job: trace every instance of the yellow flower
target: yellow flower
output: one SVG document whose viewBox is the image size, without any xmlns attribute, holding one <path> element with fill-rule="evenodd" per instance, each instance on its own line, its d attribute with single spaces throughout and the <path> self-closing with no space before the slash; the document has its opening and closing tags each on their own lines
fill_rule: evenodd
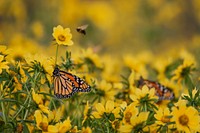
<svg viewBox="0 0 200 133">
<path fill-rule="evenodd" d="M 22 82 L 25 83 L 27 79 L 27 77 L 24 71 L 20 62 L 18 63 L 19 73 L 20 73 Z"/>
<path fill-rule="evenodd" d="M 82 125 L 88 117 L 89 104 L 88 100 L 87 103 L 84 109 L 83 116 L 84 114 L 84 120 L 83 118 Z"/>
<path fill-rule="evenodd" d="M 187 102 L 188 101 L 180 98 L 179 98 L 178 102 L 174 103 L 174 105 L 175 107 L 186 106 Z"/>
<path fill-rule="evenodd" d="M 44 115 L 42 114 L 40 110 L 36 110 L 34 116 L 36 120 L 36 124 L 37 128 L 43 131 L 48 131 L 48 126 L 49 122 L 48 124 L 48 118 Z"/>
<path fill-rule="evenodd" d="M 31 54 L 28 54 L 25 59 L 28 64 L 32 64 L 30 63 L 33 62 L 35 59 L 35 61 L 40 62 L 41 65 L 44 69 L 45 76 L 42 76 L 41 79 L 41 83 L 44 82 L 42 83 L 46 82 L 46 77 L 47 79 L 51 84 L 52 80 L 52 72 L 54 68 L 53 69 L 53 65 L 55 62 L 54 60 L 48 57 L 43 54 L 33 54 L 35 55 Z"/>
<path fill-rule="evenodd" d="M 133 70 L 132 69 L 131 73 L 128 78 L 129 83 L 129 87 L 130 91 L 129 92 L 130 94 L 134 94 L 136 89 L 135 80 L 135 71 Z"/>
<path fill-rule="evenodd" d="M 178 67 L 174 72 L 174 77 L 173 75 L 172 80 L 177 80 L 179 84 L 182 80 L 183 80 L 188 76 L 191 74 L 192 70 L 194 70 L 195 67 L 194 66 L 195 62 L 194 62 L 190 60 L 184 60 L 183 64 Z"/>
<path fill-rule="evenodd" d="M 92 131 L 90 127 L 85 127 L 87 128 L 83 127 L 81 131 L 81 133 L 92 133 Z"/>
<path fill-rule="evenodd" d="M 58 131 L 57 127 L 53 125 L 49 125 L 48 128 L 47 132 L 50 133 L 58 133 Z"/>
<path fill-rule="evenodd" d="M 135 130 L 138 125 L 144 127 L 142 126 L 146 124 L 145 123 L 147 120 L 149 113 L 150 112 L 142 112 L 138 115 L 135 115 L 131 117 L 130 122 L 130 124 L 126 124 L 122 125 L 119 129 L 120 132 L 125 133 L 129 133 L 133 131 L 135 131 Z"/>
<path fill-rule="evenodd" d="M 50 132 L 54 133 L 53 132 L 57 133 L 66 132 L 70 130 L 71 128 L 71 122 L 69 118 L 66 118 L 68 119 L 62 122 L 57 123 L 54 125 L 49 125 L 49 122 L 47 116 L 43 114 L 40 110 L 36 110 L 34 116 L 36 120 L 36 124 L 37 128 L 43 131 L 44 132 Z"/>
<path fill-rule="evenodd" d="M 130 120 L 132 116 L 134 116 L 138 114 L 138 110 L 135 106 L 135 104 L 131 103 L 130 105 L 126 107 L 125 111 L 122 113 L 124 114 L 123 121 L 125 124 L 130 124 Z"/>
<path fill-rule="evenodd" d="M 169 108 L 160 108 L 155 112 L 157 113 L 153 116 L 158 120 L 156 120 L 156 124 L 160 125 L 164 125 L 163 126 L 170 122 L 170 115 L 171 117 L 170 113 Z"/>
<path fill-rule="evenodd" d="M 61 107 L 54 111 L 53 110 L 54 116 L 55 116 L 54 121 L 57 122 L 62 118 L 64 110 L 64 106 L 61 106 Z"/>
<path fill-rule="evenodd" d="M 6 49 L 8 48 L 4 45 L 0 45 L 0 55 L 8 55 L 10 53 L 10 49 Z"/>
<path fill-rule="evenodd" d="M 14 81 L 15 81 L 14 86 L 15 87 L 13 91 L 13 92 L 17 92 L 18 90 L 22 90 L 22 85 L 19 81 L 17 77 L 13 75 Z M 25 96 L 25 95 L 24 94 L 24 96 Z"/>
<path fill-rule="evenodd" d="M 7 64 L 9 63 L 5 61 L 4 60 L 4 56 L 2 55 L 0 55 L 0 75 L 2 73 L 2 69 L 8 69 L 9 68 Z"/>
<path fill-rule="evenodd" d="M 148 73 L 145 67 L 145 63 L 141 61 L 143 60 L 136 58 L 134 58 L 134 57 L 130 55 L 127 55 L 123 58 L 125 66 L 129 67 L 130 69 L 135 71 L 135 77 L 138 78 L 142 75 L 145 77 L 149 76 L 148 75 Z"/>
<path fill-rule="evenodd" d="M 200 131 L 200 117 L 197 110 L 193 107 L 187 107 L 187 106 L 183 104 L 178 104 L 181 106 L 175 107 L 172 108 L 172 112 L 173 118 L 172 116 L 172 121 L 175 121 L 176 125 L 178 131 L 182 131 L 188 133 L 192 132 L 196 132 Z"/>
<path fill-rule="evenodd" d="M 33 99 L 36 103 L 42 112 L 45 112 L 43 113 L 49 114 L 50 112 L 49 108 L 47 107 L 49 106 L 45 106 L 43 105 L 44 103 L 43 102 L 42 95 L 35 93 L 34 89 L 32 89 L 32 97 Z"/>
<path fill-rule="evenodd" d="M 107 82 L 108 81 L 103 80 L 99 83 L 97 82 L 98 89 L 99 93 L 102 103 L 105 103 L 105 101 L 110 100 L 114 100 L 115 97 L 114 97 L 116 93 L 116 91 L 112 88 L 112 84 Z"/>
<path fill-rule="evenodd" d="M 42 47 L 38 45 L 38 43 L 31 39 L 27 38 L 20 34 L 14 34 L 10 42 L 10 45 L 9 45 L 12 49 L 11 48 L 12 52 L 11 53 L 10 52 L 9 61 L 13 61 L 11 62 L 17 61 L 24 62 L 24 58 L 25 58 L 27 54 L 40 53 L 44 52 Z"/>
<path fill-rule="evenodd" d="M 71 122 L 68 116 L 67 120 L 66 120 L 62 122 L 57 123 L 55 126 L 57 127 L 58 131 L 58 133 L 63 133 L 69 131 L 72 127 Z"/>
<path fill-rule="evenodd" d="M 42 96 L 34 92 L 36 91 L 32 88 L 32 96 L 33 100 L 37 103 L 36 104 L 40 105 L 38 104 L 43 104 Z"/>
<path fill-rule="evenodd" d="M 147 94 L 148 96 L 148 101 L 152 102 L 153 103 L 154 103 L 153 99 L 157 99 L 158 101 L 158 96 L 155 95 L 155 89 L 153 88 L 149 89 L 145 84 L 142 88 L 142 89 L 137 88 L 135 91 L 135 94 L 131 95 L 130 96 L 131 100 L 133 100 L 134 101 L 136 105 L 140 105 L 140 100 L 146 96 Z"/>
<path fill-rule="evenodd" d="M 71 35 L 70 30 L 69 28 L 65 28 L 65 30 L 61 25 L 57 25 L 59 26 L 53 28 L 53 34 L 52 34 L 56 41 L 58 45 L 65 45 L 69 46 L 73 45 L 73 42 L 71 41 L 72 37 L 72 33 Z"/>
<path fill-rule="evenodd" d="M 38 106 L 42 112 L 49 114 L 49 110 L 50 111 L 48 107 L 49 106 L 45 106 L 41 104 L 38 105 Z"/>
<path fill-rule="evenodd" d="M 75 126 L 68 132 L 73 133 L 78 133 L 79 131 L 77 128 L 77 126 Z"/>
<path fill-rule="evenodd" d="M 93 48 L 89 48 L 87 49 L 82 51 L 82 56 L 87 63 L 91 63 L 95 65 L 96 67 L 101 68 L 103 67 L 103 65 L 100 58 L 92 49 Z"/>
<path fill-rule="evenodd" d="M 166 80 L 166 76 L 165 71 L 166 73 L 167 66 L 171 64 L 173 60 L 171 59 L 173 58 L 168 58 L 164 57 L 163 59 L 163 57 L 161 58 L 159 57 L 154 60 L 156 61 L 151 62 L 152 67 L 155 68 L 158 73 L 158 78 L 159 82 L 161 80 Z"/>
<path fill-rule="evenodd" d="M 97 103 L 95 106 L 96 111 L 95 111 L 92 113 L 95 118 L 101 118 L 104 114 L 105 113 L 109 113 L 107 114 L 112 113 L 115 115 L 115 118 L 119 117 L 120 108 L 115 108 L 114 103 L 114 102 L 109 100 L 109 101 L 106 102 L 105 107 L 104 106 L 102 103 Z"/>
<path fill-rule="evenodd" d="M 30 133 L 32 133 L 34 130 L 34 125 L 32 124 L 27 124 L 28 129 Z"/>
</svg>

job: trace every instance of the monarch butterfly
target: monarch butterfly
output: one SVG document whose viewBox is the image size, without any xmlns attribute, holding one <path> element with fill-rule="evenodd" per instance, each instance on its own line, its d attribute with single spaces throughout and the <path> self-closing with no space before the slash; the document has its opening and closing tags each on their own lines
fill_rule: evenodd
<svg viewBox="0 0 200 133">
<path fill-rule="evenodd" d="M 58 68 L 56 67 L 53 72 L 54 82 L 54 93 L 57 98 L 69 98 L 74 94 L 77 92 L 88 92 L 92 89 L 91 88 L 85 81 L 78 77 L 70 73 L 63 71 L 62 71 Z"/>
<path fill-rule="evenodd" d="M 84 30 L 88 27 L 87 23 L 86 25 L 83 25 L 76 28 L 77 32 L 78 32 L 82 34 L 86 35 L 86 31 Z"/>
<path fill-rule="evenodd" d="M 142 88 L 143 85 L 147 85 L 149 89 L 154 88 L 155 88 L 156 92 L 156 94 L 159 98 L 160 102 L 162 100 L 170 100 L 174 99 L 174 94 L 171 90 L 170 88 L 164 86 L 157 82 L 148 80 L 147 79 L 143 79 L 141 76 L 140 79 L 138 83 L 138 87 L 141 88 Z"/>
</svg>

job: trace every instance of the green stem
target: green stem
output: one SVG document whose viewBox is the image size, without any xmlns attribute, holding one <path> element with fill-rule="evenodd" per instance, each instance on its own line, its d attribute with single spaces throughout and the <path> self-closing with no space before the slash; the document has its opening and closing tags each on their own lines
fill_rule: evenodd
<svg viewBox="0 0 200 133">
<path fill-rule="evenodd" d="M 1 104 L 2 112 L 3 118 L 5 123 L 7 123 L 7 121 L 5 113 L 4 103 L 2 101 Z"/>
<path fill-rule="evenodd" d="M 52 103 L 55 110 L 57 110 L 57 108 L 55 102 L 54 103 L 53 98 L 50 99 L 50 104 L 49 105 L 51 105 L 51 103 Z M 49 106 L 49 107 L 50 107 L 51 106 Z"/>
<path fill-rule="evenodd" d="M 25 109 L 25 106 L 29 98 L 30 97 L 27 97 L 23 105 L 24 106 L 21 106 L 19 110 L 12 119 L 13 121 L 15 119 L 22 110 L 24 107 Z"/>
<path fill-rule="evenodd" d="M 59 45 L 57 43 L 56 54 L 55 61 L 55 65 L 56 67 L 58 53 L 58 49 Z"/>
<path fill-rule="evenodd" d="M 145 102 L 144 105 L 144 110 L 146 113 L 147 109 L 147 102 Z"/>
<path fill-rule="evenodd" d="M 107 125 L 107 133 L 110 133 L 109 128 Z"/>
<path fill-rule="evenodd" d="M 4 90 L 3 88 L 3 92 L 1 94 L 0 98 L 3 98 L 4 94 L 8 88 L 11 83 L 12 83 L 13 77 L 12 77 L 9 82 L 7 86 L 6 86 Z"/>
<path fill-rule="evenodd" d="M 4 94 L 8 88 L 8 87 L 11 83 L 13 79 L 13 76 L 9 82 L 7 86 L 4 90 L 3 87 L 2 88 L 0 88 L 0 100 L 3 99 Z M 5 109 L 5 104 L 3 102 L 1 102 L 2 115 L 3 115 L 3 119 L 5 123 L 7 123 L 7 117 L 6 117 L 6 112 L 5 111 L 7 110 Z M 2 89 L 2 92 L 1 92 Z M 1 85 L 0 85 L 1 86 Z M 3 85 L 2 85 L 3 86 Z"/>
<path fill-rule="evenodd" d="M 23 108 L 24 110 L 25 106 L 29 100 L 28 107 L 30 106 L 31 98 L 31 94 L 28 90 L 26 84 L 25 87 L 27 89 L 28 95 L 23 105 L 24 106 L 21 106 L 19 110 L 12 119 L 13 121 L 15 119 L 22 110 Z M 24 119 L 27 117 L 28 111 L 27 109 L 25 113 Z"/>
<path fill-rule="evenodd" d="M 29 91 L 25 83 L 25 87 L 28 93 L 28 101 L 29 99 L 28 104 L 27 108 L 28 106 L 28 108 L 25 113 L 24 117 L 24 121 L 25 120 L 28 114 L 30 105 L 32 99 L 31 98 L 31 91 Z M 38 76 L 38 75 L 37 74 L 37 76 Z M 36 79 L 35 78 L 35 80 L 36 80 Z"/>
<path fill-rule="evenodd" d="M 183 81 L 182 80 L 181 89 L 179 92 L 179 97 L 181 97 L 181 96 L 184 91 L 185 82 Z"/>
<path fill-rule="evenodd" d="M 29 110 L 30 109 L 27 109 L 24 116 L 24 119 L 25 121 L 28 114 Z M 29 96 L 28 108 L 30 107 L 31 99 Z"/>
</svg>

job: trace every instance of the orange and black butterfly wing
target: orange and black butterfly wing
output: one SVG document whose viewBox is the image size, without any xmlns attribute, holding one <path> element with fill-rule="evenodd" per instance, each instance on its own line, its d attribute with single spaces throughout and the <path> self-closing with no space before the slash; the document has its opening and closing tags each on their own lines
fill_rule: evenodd
<svg viewBox="0 0 200 133">
<path fill-rule="evenodd" d="M 91 89 L 91 87 L 83 80 L 77 76 L 71 74 L 63 71 L 60 71 L 61 75 L 66 75 L 62 77 L 66 78 L 67 76 L 68 80 L 69 80 L 73 83 L 75 90 L 79 92 L 89 92 Z"/>
<path fill-rule="evenodd" d="M 62 74 L 58 68 L 55 68 L 54 73 L 53 71 L 54 81 L 54 93 L 57 98 L 69 98 L 75 93 L 78 91 L 78 87 L 77 89 L 76 87 L 69 77 L 68 75 Z"/>
<path fill-rule="evenodd" d="M 85 81 L 78 77 L 74 75 L 75 81 L 74 85 L 75 83 L 77 85 L 79 89 L 77 90 L 80 92 L 88 92 L 92 89 L 91 88 Z"/>
<path fill-rule="evenodd" d="M 170 88 L 164 86 L 157 82 L 144 79 L 141 77 L 138 83 L 138 87 L 141 88 L 142 88 L 143 85 L 147 85 L 149 89 L 154 88 L 155 88 L 156 94 L 159 98 L 159 100 L 169 100 L 174 99 L 174 94 L 171 90 Z"/>
<path fill-rule="evenodd" d="M 69 80 L 65 80 L 64 78 L 60 77 L 55 77 L 54 80 L 54 93 L 57 98 L 69 98 L 75 93 L 78 91 L 75 87 L 73 83 L 74 82 L 72 82 Z"/>
</svg>

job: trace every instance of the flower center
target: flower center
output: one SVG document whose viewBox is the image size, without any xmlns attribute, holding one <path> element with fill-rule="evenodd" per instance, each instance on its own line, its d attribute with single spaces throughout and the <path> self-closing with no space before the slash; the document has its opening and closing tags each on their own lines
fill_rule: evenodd
<svg viewBox="0 0 200 133">
<path fill-rule="evenodd" d="M 170 120 L 169 116 L 163 116 L 161 119 L 162 122 L 165 123 L 170 122 Z"/>
<path fill-rule="evenodd" d="M 181 124 L 184 126 L 188 124 L 189 120 L 188 116 L 186 115 L 181 115 L 179 118 L 180 125 Z"/>
<path fill-rule="evenodd" d="M 132 113 L 131 112 L 127 112 L 125 115 L 125 121 L 128 123 L 130 123 L 130 119 L 132 115 Z"/>
<path fill-rule="evenodd" d="M 65 41 L 66 39 L 66 37 L 65 36 L 61 34 L 61 35 L 58 36 L 58 40 L 61 41 Z"/>
<path fill-rule="evenodd" d="M 115 121 L 111 124 L 113 125 L 115 129 L 119 129 L 120 123 L 117 121 Z"/>
<path fill-rule="evenodd" d="M 48 131 L 48 124 L 43 122 L 42 121 L 39 125 L 40 128 L 44 131 Z"/>
</svg>

